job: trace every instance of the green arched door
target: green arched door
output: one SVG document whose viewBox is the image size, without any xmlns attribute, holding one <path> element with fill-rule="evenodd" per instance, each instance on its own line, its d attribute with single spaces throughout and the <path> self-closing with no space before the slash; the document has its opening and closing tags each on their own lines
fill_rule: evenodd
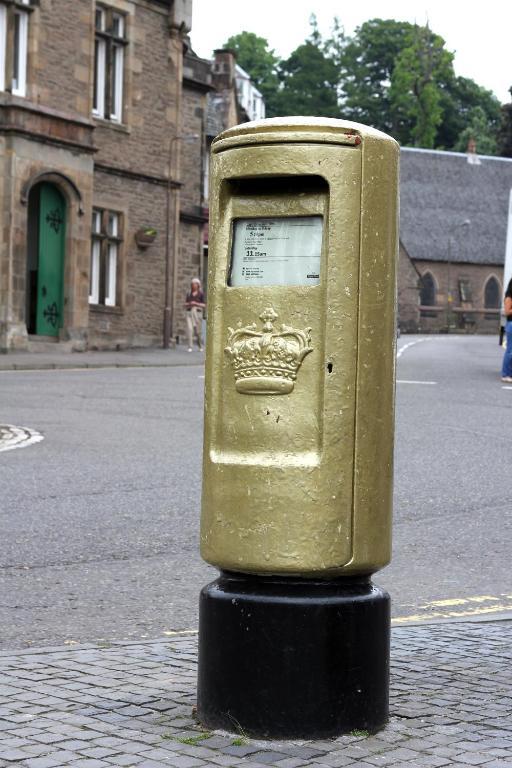
<svg viewBox="0 0 512 768">
<path fill-rule="evenodd" d="M 37 301 L 36 306 L 36 335 L 57 336 L 63 323 L 63 279 L 65 244 L 66 204 L 63 197 L 54 185 L 47 183 L 42 183 L 40 191 L 39 224 L 38 231 Z"/>
</svg>

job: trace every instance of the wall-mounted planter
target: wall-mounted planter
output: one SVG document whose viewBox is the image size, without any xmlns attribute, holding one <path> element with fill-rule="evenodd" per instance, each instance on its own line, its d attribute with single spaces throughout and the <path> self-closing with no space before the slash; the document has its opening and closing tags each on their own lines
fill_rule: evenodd
<svg viewBox="0 0 512 768">
<path fill-rule="evenodd" d="M 145 249 L 149 247 L 154 241 L 157 235 L 157 230 L 148 226 L 147 228 L 141 228 L 135 232 L 135 241 L 139 249 Z"/>
</svg>

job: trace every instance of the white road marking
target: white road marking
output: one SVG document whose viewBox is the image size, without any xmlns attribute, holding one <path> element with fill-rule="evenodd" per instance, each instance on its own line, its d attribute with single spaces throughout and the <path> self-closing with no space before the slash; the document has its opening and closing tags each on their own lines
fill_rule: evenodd
<svg viewBox="0 0 512 768">
<path fill-rule="evenodd" d="M 410 342 L 406 344 L 398 350 L 397 351 L 397 359 L 400 358 L 404 351 L 409 348 L 419 343 L 420 343 L 432 340 L 432 338 L 428 337 L 426 338 L 421 338 Z"/>
<path fill-rule="evenodd" d="M 507 390 L 512 390 L 512 386 L 502 386 L 502 389 Z"/>
<path fill-rule="evenodd" d="M 36 431 L 29 428 L 13 426 L 14 425 L 0 425 L 0 452 L 25 447 L 43 440 L 45 437 Z"/>
<path fill-rule="evenodd" d="M 408 380 L 397 380 L 396 384 L 409 384 L 430 385 L 435 385 L 438 383 L 434 381 L 430 381 Z"/>
</svg>

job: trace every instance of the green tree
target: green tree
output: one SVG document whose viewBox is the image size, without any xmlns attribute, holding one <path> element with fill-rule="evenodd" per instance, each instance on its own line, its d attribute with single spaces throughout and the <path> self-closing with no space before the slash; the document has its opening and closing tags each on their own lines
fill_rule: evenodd
<svg viewBox="0 0 512 768">
<path fill-rule="evenodd" d="M 500 147 L 510 146 L 512 110 L 501 111 L 500 104 L 493 94 L 470 79 L 456 76 L 453 69 L 453 55 L 446 49 L 444 41 L 427 27 L 388 19 L 372 19 L 359 26 L 351 37 L 347 37 L 338 19 L 334 19 L 331 35 L 323 39 L 313 15 L 309 37 L 285 61 L 280 61 L 265 39 L 246 31 L 230 38 L 225 45 L 235 50 L 239 62 L 265 97 L 267 116 L 299 114 L 340 117 L 371 125 L 392 134 L 403 144 L 431 148 L 452 149 L 459 146 L 465 129 L 477 130 L 486 152 L 492 151 L 493 141 L 501 129 Z M 484 114 L 474 111 L 478 106 Z"/>
<path fill-rule="evenodd" d="M 260 91 L 265 101 L 267 117 L 276 114 L 274 105 L 279 86 L 277 71 L 279 60 L 274 51 L 270 48 L 267 40 L 251 32 L 244 31 L 229 38 L 223 46 L 235 51 L 238 64 L 251 76 L 251 80 Z"/>
<path fill-rule="evenodd" d="M 480 106 L 484 111 L 491 135 L 497 131 L 501 121 L 499 102 L 493 94 L 470 79 L 454 76 L 452 54 L 447 51 L 443 39 L 426 27 L 388 19 L 372 19 L 359 26 L 350 38 L 343 39 L 339 68 L 340 74 L 339 90 L 342 115 L 347 118 L 368 124 L 394 135 L 404 144 L 452 149 L 466 126 L 473 107 Z"/>
<path fill-rule="evenodd" d="M 512 103 L 503 105 L 502 110 L 501 121 L 498 133 L 498 139 L 499 155 L 506 157 L 512 157 Z M 512 87 L 510 90 L 512 96 Z"/>
<path fill-rule="evenodd" d="M 332 60 L 323 53 L 322 49 L 309 39 L 292 52 L 289 58 L 281 62 L 279 69 L 279 74 L 282 86 L 276 97 L 277 115 L 312 115 L 328 117 L 340 117 L 340 109 L 338 105 L 337 90 L 339 76 L 337 68 Z"/>
<path fill-rule="evenodd" d="M 486 155 L 495 155 L 497 150 L 496 132 L 491 129 L 486 115 L 482 107 L 476 106 L 470 112 L 466 127 L 461 132 L 454 146 L 455 151 L 466 152 L 470 139 L 474 140 L 476 144 L 476 153 Z"/>
<path fill-rule="evenodd" d="M 412 43 L 402 49 L 395 63 L 391 77 L 389 97 L 393 123 L 393 134 L 403 143 L 410 143 L 418 147 L 433 148 L 436 144 L 436 136 L 443 117 L 443 112 L 441 96 L 442 85 L 453 76 L 453 55 L 444 48 L 444 39 L 432 33 L 428 27 L 414 26 Z"/>
<path fill-rule="evenodd" d="M 441 94 L 441 102 L 443 110 L 443 119 L 438 131 L 436 142 L 436 146 L 442 149 L 454 148 L 457 144 L 462 131 L 466 128 L 471 117 L 472 111 L 478 106 L 484 111 L 488 133 L 496 138 L 501 122 L 501 107 L 499 101 L 492 92 L 480 86 L 472 80 L 467 78 L 455 76 L 444 85 Z"/>
<path fill-rule="evenodd" d="M 364 23 L 356 29 L 353 36 L 343 41 L 339 56 L 341 104 L 343 117 L 377 127 L 384 131 L 391 132 L 393 123 L 389 94 L 390 83 L 396 60 L 403 49 L 412 43 L 414 26 L 408 23 L 393 20 L 373 19 Z"/>
<path fill-rule="evenodd" d="M 339 70 L 329 50 L 334 44 L 334 39 L 324 42 L 320 33 L 315 14 L 310 17 L 310 34 L 304 43 L 296 48 L 286 60 L 280 62 L 278 71 L 282 87 L 277 95 L 277 115 L 305 115 L 331 117 L 340 117 L 337 91 L 339 76 Z"/>
</svg>

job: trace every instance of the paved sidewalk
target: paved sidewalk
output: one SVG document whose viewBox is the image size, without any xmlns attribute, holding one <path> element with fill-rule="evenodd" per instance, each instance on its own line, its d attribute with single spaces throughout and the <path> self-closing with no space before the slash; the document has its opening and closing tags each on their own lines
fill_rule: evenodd
<svg viewBox="0 0 512 768">
<path fill-rule="evenodd" d="M 345 767 L 374 768 L 378 766 L 440 768 L 444 766 L 499 768 L 512 767 L 512 621 L 499 621 L 491 623 L 437 625 L 393 628 L 392 637 L 391 719 L 388 727 L 373 737 L 361 732 L 326 741 L 256 741 L 241 734 L 207 733 L 194 721 L 197 636 L 192 632 L 152 642 L 20 651 L 0 654 L 0 767 L 51 768 L 62 765 L 77 768 L 110 768 L 114 766 L 197 768 L 213 766 L 256 768 Z"/>
<path fill-rule="evenodd" d="M 69 352 L 57 350 L 37 352 L 10 352 L 6 354 L 0 354 L 0 370 L 29 370 L 127 367 L 165 367 L 187 365 L 199 365 L 204 363 L 204 354 L 195 348 L 193 352 L 188 353 L 186 346 L 180 346 L 174 349 L 165 350 L 160 348 L 136 348 L 118 351 L 103 351 Z"/>
</svg>

